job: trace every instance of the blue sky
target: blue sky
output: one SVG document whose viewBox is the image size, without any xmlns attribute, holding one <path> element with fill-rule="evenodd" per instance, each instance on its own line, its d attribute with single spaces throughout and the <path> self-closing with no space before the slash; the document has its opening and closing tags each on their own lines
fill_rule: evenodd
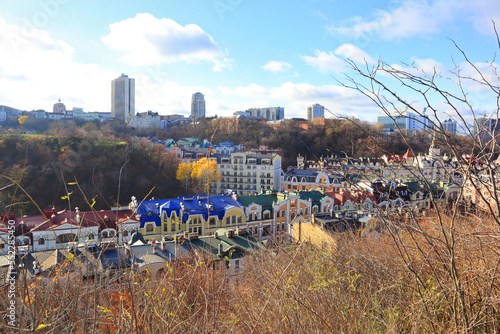
<svg viewBox="0 0 500 334">
<path fill-rule="evenodd" d="M 153 110 L 163 114 L 189 114 L 191 94 L 198 91 L 206 95 L 207 115 L 229 116 L 235 111 L 252 107 L 285 106 L 285 117 L 306 117 L 307 104 L 320 103 L 336 114 L 354 116 L 371 122 L 375 121 L 378 110 L 370 101 L 354 91 L 340 87 L 335 80 L 350 72 L 343 61 L 348 58 L 373 65 L 379 59 L 389 64 L 412 63 L 428 71 L 436 68 L 444 74 L 465 61 L 449 39 L 454 40 L 480 68 L 487 67 L 498 48 L 491 21 L 500 22 L 500 2 L 492 0 L 465 1 L 421 0 L 362 1 L 319 0 L 285 1 L 239 0 L 130 1 L 24 0 L 0 2 L 0 104 L 29 110 L 42 108 L 49 111 L 60 96 L 68 108 L 81 107 L 86 111 L 110 111 L 110 81 L 124 73 L 136 79 L 136 112 Z M 490 96 L 476 89 L 478 104 L 488 110 Z M 453 117 L 453 109 L 438 105 L 440 112 Z M 418 106 L 425 106 L 421 101 L 415 100 Z"/>
</svg>

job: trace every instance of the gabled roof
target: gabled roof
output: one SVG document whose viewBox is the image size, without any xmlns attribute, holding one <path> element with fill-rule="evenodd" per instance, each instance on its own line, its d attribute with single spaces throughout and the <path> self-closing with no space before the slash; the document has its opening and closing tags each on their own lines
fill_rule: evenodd
<svg viewBox="0 0 500 334">
<path fill-rule="evenodd" d="M 255 239 L 252 235 L 248 234 L 238 235 L 236 234 L 232 237 L 228 237 L 225 229 L 219 229 L 217 232 L 218 236 L 205 236 L 192 240 L 186 240 L 186 243 L 190 243 L 192 248 L 211 256 L 212 260 L 217 261 L 225 257 L 232 258 L 242 257 L 245 253 L 265 248 L 264 246 Z M 219 245 L 222 245 L 223 253 L 219 257 Z"/>
</svg>

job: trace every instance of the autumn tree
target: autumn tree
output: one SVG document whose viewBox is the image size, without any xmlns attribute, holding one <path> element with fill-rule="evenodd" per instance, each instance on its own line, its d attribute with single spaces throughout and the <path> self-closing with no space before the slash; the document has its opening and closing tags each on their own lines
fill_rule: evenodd
<svg viewBox="0 0 500 334">
<path fill-rule="evenodd" d="M 192 167 L 191 178 L 196 181 L 201 192 L 209 194 L 211 182 L 217 182 L 221 180 L 221 176 L 218 170 L 217 161 L 206 157 L 194 162 Z"/>
<path fill-rule="evenodd" d="M 193 165 L 190 163 L 181 163 L 178 168 L 176 175 L 177 180 L 181 181 L 181 182 L 185 183 L 185 191 L 187 195 L 189 179 L 192 173 L 193 169 Z"/>
</svg>

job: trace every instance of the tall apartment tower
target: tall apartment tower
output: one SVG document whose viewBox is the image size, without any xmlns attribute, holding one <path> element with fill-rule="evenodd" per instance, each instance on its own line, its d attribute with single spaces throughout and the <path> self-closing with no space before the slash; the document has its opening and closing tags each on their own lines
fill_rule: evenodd
<svg viewBox="0 0 500 334">
<path fill-rule="evenodd" d="M 309 122 L 311 122 L 316 118 L 324 118 L 324 108 L 323 106 L 318 104 L 316 104 L 308 106 L 307 111 L 307 118 Z"/>
<path fill-rule="evenodd" d="M 112 81 L 111 90 L 112 90 L 111 99 L 111 115 L 113 119 L 121 121 L 125 121 L 135 116 L 135 79 L 129 78 L 127 75 L 123 74 L 120 77 Z"/>
<path fill-rule="evenodd" d="M 192 95 L 191 110 L 191 117 L 193 121 L 194 122 L 199 120 L 200 119 L 205 117 L 205 103 L 204 96 L 202 93 L 198 92 Z"/>
</svg>

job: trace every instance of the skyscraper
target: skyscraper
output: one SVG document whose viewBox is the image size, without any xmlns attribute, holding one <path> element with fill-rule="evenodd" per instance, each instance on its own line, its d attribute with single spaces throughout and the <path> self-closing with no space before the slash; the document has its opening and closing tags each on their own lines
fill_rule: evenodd
<svg viewBox="0 0 500 334">
<path fill-rule="evenodd" d="M 198 92 L 192 95 L 191 110 L 191 117 L 193 121 L 194 122 L 199 120 L 200 119 L 205 117 L 205 103 L 204 96 L 202 93 Z"/>
<path fill-rule="evenodd" d="M 323 106 L 318 104 L 316 104 L 308 106 L 307 111 L 307 118 L 309 122 L 311 122 L 316 118 L 324 118 L 324 108 Z"/>
<path fill-rule="evenodd" d="M 123 74 L 120 77 L 112 81 L 111 112 L 111 116 L 116 120 L 124 121 L 135 116 L 135 79 L 129 78 L 127 75 Z"/>
</svg>

